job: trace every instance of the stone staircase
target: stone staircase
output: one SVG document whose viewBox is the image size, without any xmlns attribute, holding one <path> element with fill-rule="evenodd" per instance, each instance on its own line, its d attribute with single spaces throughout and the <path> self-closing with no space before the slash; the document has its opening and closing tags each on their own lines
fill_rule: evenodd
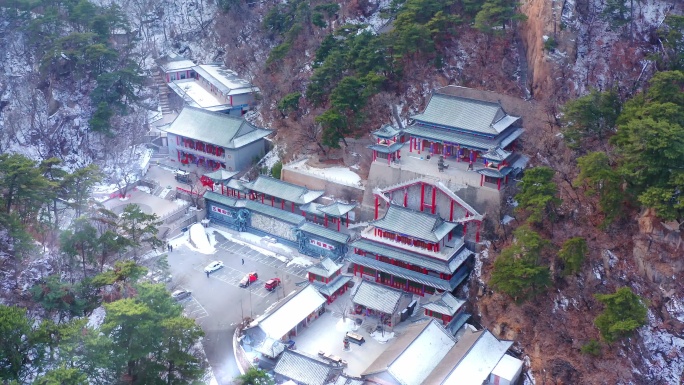
<svg viewBox="0 0 684 385">
<path fill-rule="evenodd" d="M 169 93 L 172 92 L 166 83 L 161 72 L 162 71 L 158 71 L 156 77 L 155 77 L 161 109 L 163 115 L 167 115 L 173 113 L 173 111 L 170 106 L 169 97 Z"/>
</svg>

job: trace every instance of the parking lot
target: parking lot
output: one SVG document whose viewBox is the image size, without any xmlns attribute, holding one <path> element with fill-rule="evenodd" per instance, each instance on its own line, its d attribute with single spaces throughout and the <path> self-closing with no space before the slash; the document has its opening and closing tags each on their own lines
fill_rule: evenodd
<svg viewBox="0 0 684 385">
<path fill-rule="evenodd" d="M 196 321 L 208 316 L 208 313 L 204 307 L 196 300 L 194 296 L 191 296 L 178 302 L 183 306 L 184 310 L 183 313 L 185 317 L 191 318 L 196 320 Z"/>
<path fill-rule="evenodd" d="M 239 287 L 240 282 L 250 271 L 242 271 L 226 266 L 209 274 L 209 278 L 214 279 L 218 279 L 232 286 Z M 264 288 L 264 279 L 263 281 L 260 276 L 257 281 L 252 282 L 251 285 L 245 288 L 240 288 L 246 291 L 249 290 L 253 294 L 263 298 L 272 293 Z M 199 264 L 192 267 L 195 270 L 204 273 L 204 265 Z"/>
<path fill-rule="evenodd" d="M 225 241 L 216 245 L 216 248 L 227 251 L 230 253 L 245 259 L 248 259 L 272 267 L 276 269 L 301 278 L 306 280 L 307 274 L 306 267 L 294 264 L 289 266 L 284 262 L 274 257 L 265 255 L 247 246 L 230 241 Z"/>
<path fill-rule="evenodd" d="M 234 379 L 239 373 L 232 353 L 232 338 L 235 327 L 245 318 L 254 318 L 263 313 L 265 309 L 284 297 L 306 281 L 306 268 L 295 264 L 288 267 L 286 263 L 273 256 L 266 255 L 245 245 L 230 241 L 223 240 L 216 244 L 216 252 L 212 254 L 204 254 L 191 250 L 183 244 L 174 247 L 173 251 L 168 253 L 168 261 L 173 281 L 168 284 L 175 290 L 183 288 L 192 292 L 192 296 L 179 302 L 184 308 L 184 315 L 197 320 L 205 332 L 203 343 L 206 353 L 219 385 L 234 383 Z M 259 279 L 246 288 L 239 288 L 239 281 L 250 272 L 257 272 Z M 204 269 L 207 265 L 216 260 L 223 262 L 224 267 L 206 276 Z M 270 293 L 264 287 L 265 282 L 272 278 L 279 278 L 283 283 Z"/>
</svg>

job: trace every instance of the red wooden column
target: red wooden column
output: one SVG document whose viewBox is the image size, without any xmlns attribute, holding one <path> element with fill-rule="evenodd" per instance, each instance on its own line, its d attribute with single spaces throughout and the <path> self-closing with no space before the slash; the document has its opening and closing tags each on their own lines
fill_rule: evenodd
<svg viewBox="0 0 684 385">
<path fill-rule="evenodd" d="M 349 225 L 349 216 L 347 211 L 346 216 L 346 226 L 348 229 Z"/>
<path fill-rule="evenodd" d="M 337 218 L 337 230 L 339 233 L 340 229 L 341 218 Z"/>
<path fill-rule="evenodd" d="M 291 202 L 291 212 L 294 213 L 295 207 L 295 206 L 294 202 Z"/>
<path fill-rule="evenodd" d="M 376 220 L 378 219 L 379 209 L 379 199 L 377 195 L 375 197 L 375 215 L 374 219 Z"/>
<path fill-rule="evenodd" d="M 284 210 L 284 201 L 285 200 L 281 199 L 281 209 Z"/>
<path fill-rule="evenodd" d="M 497 190 L 500 190 L 501 184 L 501 178 L 498 178 L 497 181 Z"/>
<path fill-rule="evenodd" d="M 410 146 L 409 147 L 410 153 L 412 153 L 413 147 L 413 138 L 411 137 L 409 142 Z"/>
<path fill-rule="evenodd" d="M 272 208 L 274 205 L 274 195 L 273 197 L 272 195 L 271 200 Z"/>
<path fill-rule="evenodd" d="M 481 174 L 481 181 L 480 186 L 483 186 L 484 178 L 484 174 Z"/>
<path fill-rule="evenodd" d="M 421 182 L 421 196 L 420 209 L 421 213 L 424 209 L 424 193 L 425 187 L 424 183 Z"/>
<path fill-rule="evenodd" d="M 435 214 L 436 210 L 436 193 L 437 189 L 436 186 L 433 186 L 432 191 L 432 204 L 431 213 L 434 214 Z"/>
<path fill-rule="evenodd" d="M 407 189 L 404 189 L 404 207 L 407 207 L 407 200 L 408 198 Z"/>
<path fill-rule="evenodd" d="M 451 200 L 450 207 L 450 219 L 448 220 L 453 221 L 454 209 L 454 202 L 455 201 Z"/>
</svg>

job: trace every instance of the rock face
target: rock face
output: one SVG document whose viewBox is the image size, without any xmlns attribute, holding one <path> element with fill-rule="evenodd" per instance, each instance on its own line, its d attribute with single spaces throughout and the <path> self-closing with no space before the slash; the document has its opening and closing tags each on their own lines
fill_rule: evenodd
<svg viewBox="0 0 684 385">
<path fill-rule="evenodd" d="M 684 244 L 679 226 L 671 222 L 663 223 L 657 218 L 654 211 L 650 209 L 643 212 L 638 219 L 639 231 L 633 238 L 634 243 L 633 256 L 636 265 L 640 273 L 652 282 L 659 284 L 666 290 L 675 284 L 678 276 L 684 272 Z"/>
</svg>

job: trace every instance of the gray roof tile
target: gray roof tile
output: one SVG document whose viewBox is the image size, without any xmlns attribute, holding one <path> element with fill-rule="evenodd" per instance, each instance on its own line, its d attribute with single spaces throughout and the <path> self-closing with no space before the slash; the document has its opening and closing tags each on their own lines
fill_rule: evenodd
<svg viewBox="0 0 684 385">
<path fill-rule="evenodd" d="M 456 298 L 450 293 L 446 291 L 440 294 L 435 294 L 427 299 L 427 301 L 422 307 L 426 309 L 440 313 L 440 314 L 453 315 L 465 304 L 464 300 Z"/>
<path fill-rule="evenodd" d="M 389 231 L 394 233 L 419 239 L 430 242 L 438 242 L 442 239 L 452 230 L 458 225 L 455 223 L 443 221 L 439 216 L 409 209 L 399 206 L 391 205 L 383 218 L 368 223 L 377 228 Z"/>
<path fill-rule="evenodd" d="M 456 128 L 469 131 L 490 135 L 497 135 L 516 122 L 520 118 L 507 115 L 500 104 L 473 99 L 465 98 L 442 94 L 437 91 L 431 97 L 423 113 L 412 116 L 412 119 L 430 124 Z"/>
<path fill-rule="evenodd" d="M 356 288 L 355 291 L 352 295 L 352 303 L 360 305 L 387 314 L 394 314 L 398 309 L 401 297 L 409 294 L 396 289 L 381 285 L 375 283 L 367 280 L 363 280 Z"/>
<path fill-rule="evenodd" d="M 403 131 L 391 125 L 387 124 L 385 124 L 379 129 L 371 132 L 371 135 L 381 138 L 390 139 L 402 133 Z"/>
<path fill-rule="evenodd" d="M 350 254 L 346 257 L 350 262 L 374 269 L 394 275 L 398 277 L 406 279 L 441 290 L 446 290 L 450 291 L 456 288 L 456 287 L 462 280 L 453 283 L 440 278 L 424 274 L 386 263 L 354 254 Z"/>
<path fill-rule="evenodd" d="M 203 175 L 211 179 L 216 183 L 220 182 L 224 182 L 232 178 L 240 172 L 234 171 L 229 171 L 222 169 L 220 169 L 215 171 L 207 173 Z"/>
<path fill-rule="evenodd" d="M 329 205 L 321 206 L 317 207 L 319 211 L 328 215 L 336 217 L 341 217 L 343 216 L 352 210 L 357 207 L 357 204 L 353 204 L 343 203 L 337 201 Z"/>
<path fill-rule="evenodd" d="M 388 146 L 389 145 L 379 144 L 373 144 L 366 147 L 372 150 L 375 150 L 381 153 L 391 153 L 395 152 L 403 147 L 405 143 L 396 142 L 392 144 Z"/>
<path fill-rule="evenodd" d="M 333 368 L 327 363 L 312 356 L 299 351 L 285 350 L 278 361 L 274 369 L 275 373 L 301 384 L 310 385 L 322 385 L 328 382 Z"/>
<path fill-rule="evenodd" d="M 310 190 L 306 187 L 300 186 L 269 177 L 261 175 L 253 181 L 249 182 L 243 182 L 242 185 L 247 189 L 269 195 L 297 204 L 304 204 L 312 202 L 324 194 L 324 191 Z"/>
<path fill-rule="evenodd" d="M 319 225 L 308 222 L 304 222 L 299 228 L 301 230 L 307 233 L 313 234 L 336 242 L 346 244 L 350 237 L 349 235 L 329 229 Z"/>
<path fill-rule="evenodd" d="M 223 204 L 230 207 L 236 207 L 237 201 L 239 201 L 235 198 L 223 195 L 210 191 L 206 191 L 203 196 L 205 199 L 219 203 Z"/>
<path fill-rule="evenodd" d="M 242 118 L 239 118 L 222 113 L 209 111 L 199 108 L 186 106 L 165 131 L 169 133 L 197 140 L 227 148 L 238 148 L 267 136 L 273 131 L 254 126 Z"/>
<path fill-rule="evenodd" d="M 450 274 L 454 272 L 460 265 L 459 263 L 454 269 L 449 263 L 415 253 L 391 247 L 391 246 L 365 239 L 360 239 L 350 244 L 350 247 L 360 249 L 374 254 L 383 256 L 414 265 L 423 267 L 432 271 Z"/>
<path fill-rule="evenodd" d="M 307 271 L 316 275 L 328 278 L 328 277 L 332 276 L 335 272 L 341 269 L 343 265 L 334 262 L 330 258 L 326 257 L 324 259 L 308 268 Z"/>
<path fill-rule="evenodd" d="M 312 284 L 318 288 L 319 292 L 325 295 L 330 296 L 343 286 L 348 283 L 351 279 L 351 277 L 346 275 L 340 275 L 334 278 L 331 282 L 324 284 L 318 281 L 314 281 Z"/>
</svg>

